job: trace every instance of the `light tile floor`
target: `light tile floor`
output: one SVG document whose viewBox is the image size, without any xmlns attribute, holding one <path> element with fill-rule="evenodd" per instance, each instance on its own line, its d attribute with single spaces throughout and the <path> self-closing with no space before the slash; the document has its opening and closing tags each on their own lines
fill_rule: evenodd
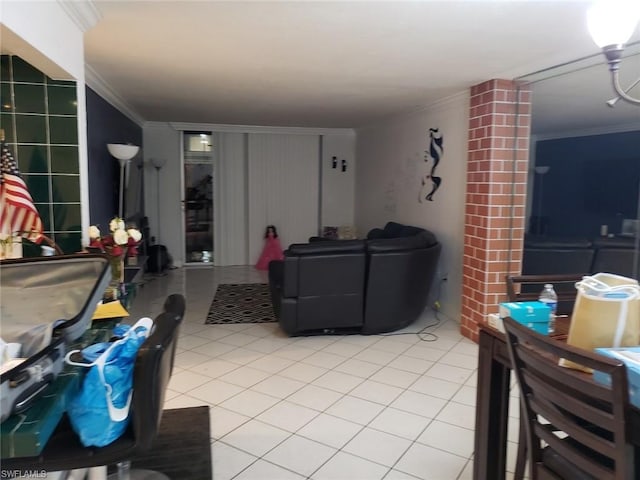
<svg viewBox="0 0 640 480">
<path fill-rule="evenodd" d="M 176 268 L 164 276 L 149 276 L 135 299 L 131 319 L 158 314 L 167 295 L 180 292 L 187 298 L 187 312 L 181 331 L 174 371 L 166 398 L 165 408 L 210 405 L 213 476 L 215 480 L 284 480 L 288 479 L 341 480 L 468 480 L 472 478 L 477 358 L 477 346 L 459 334 L 457 323 L 440 315 L 441 322 L 429 329 L 434 335 L 420 337 L 414 333 L 437 322 L 432 312 L 425 313 L 415 324 L 395 335 L 288 337 L 275 324 L 207 325 L 203 324 L 218 283 L 267 282 L 266 274 L 249 267 Z M 513 471 L 517 433 L 517 398 L 514 392 L 509 429 L 508 470 Z"/>
</svg>

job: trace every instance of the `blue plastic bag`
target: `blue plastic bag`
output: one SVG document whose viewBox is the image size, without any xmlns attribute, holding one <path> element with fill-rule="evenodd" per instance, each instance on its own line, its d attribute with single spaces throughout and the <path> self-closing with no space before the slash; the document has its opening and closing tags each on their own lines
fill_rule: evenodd
<svg viewBox="0 0 640 480">
<path fill-rule="evenodd" d="M 110 444 L 123 434 L 129 422 L 129 410 L 132 396 L 133 370 L 138 349 L 149 335 L 152 325 L 151 318 L 142 318 L 127 332 L 123 338 L 114 342 L 88 346 L 85 359 L 96 359 L 90 363 L 79 363 L 71 361 L 70 356 L 76 351 L 67 353 L 65 360 L 68 364 L 90 368 L 83 380 L 78 394 L 72 398 L 67 406 L 67 411 L 73 430 L 78 434 L 83 445 L 101 447 Z"/>
</svg>

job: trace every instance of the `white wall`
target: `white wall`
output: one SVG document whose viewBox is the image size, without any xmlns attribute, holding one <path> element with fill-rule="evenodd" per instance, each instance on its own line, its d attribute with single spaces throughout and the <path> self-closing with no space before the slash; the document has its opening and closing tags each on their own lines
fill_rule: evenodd
<svg viewBox="0 0 640 480">
<path fill-rule="evenodd" d="M 21 56 L 27 62 L 49 75 L 71 79 L 84 81 L 84 59 L 83 30 L 79 27 L 58 2 L 52 1 L 9 1 L 3 0 L 0 4 L 0 22 L 11 32 L 3 32 L 3 50 L 10 47 L 10 53 Z M 18 41 L 14 44 L 15 39 L 13 33 L 26 44 Z"/>
<path fill-rule="evenodd" d="M 156 242 L 165 245 L 173 258 L 175 266 L 181 266 L 183 239 L 181 193 L 182 177 L 180 148 L 181 144 L 180 133 L 168 124 L 154 123 L 144 125 L 143 134 L 145 172 L 144 176 L 145 210 L 148 217 L 152 236 L 156 238 Z M 159 170 L 160 195 L 158 203 L 157 174 L 151 163 L 152 158 L 164 160 L 164 166 Z"/>
<path fill-rule="evenodd" d="M 88 189 L 88 166 L 86 117 L 83 28 L 74 21 L 60 3 L 51 1 L 36 2 L 0 0 L 0 35 L 3 52 L 17 55 L 52 78 L 69 79 L 77 81 L 77 108 L 79 164 L 81 191 L 81 216 L 83 244 L 88 244 L 89 209 L 90 193 Z"/>
<path fill-rule="evenodd" d="M 256 261 L 262 248 L 264 228 L 269 224 L 275 224 L 280 232 L 283 249 L 293 242 L 306 242 L 309 236 L 317 234 L 322 210 L 328 212 L 324 217 L 330 225 L 352 225 L 354 213 L 355 134 L 352 130 L 206 124 L 146 122 L 143 131 L 145 163 L 151 158 L 164 158 L 168 163 L 161 171 L 161 223 L 160 242 L 166 245 L 177 266 L 183 255 L 181 196 L 182 173 L 180 167 L 182 130 L 213 132 L 215 189 L 214 210 L 215 239 L 214 252 L 216 265 L 251 265 Z M 333 154 L 348 161 L 347 173 L 338 171 L 328 173 L 323 200 L 332 204 L 319 206 L 320 188 L 320 144 L 324 141 L 325 164 Z M 157 236 L 156 182 L 155 169 L 145 165 L 145 209 L 149 218 L 152 236 Z"/>
<path fill-rule="evenodd" d="M 387 122 L 357 130 L 356 151 L 357 156 L 355 217 L 358 235 L 365 235 L 368 230 L 374 227 L 381 227 L 390 220 L 426 228 L 434 232 L 443 246 L 438 272 L 440 278 L 446 275 L 448 280 L 439 286 L 436 282 L 431 293 L 431 302 L 439 295 L 443 312 L 456 321 L 460 319 L 462 283 L 462 262 L 464 227 L 464 204 L 465 200 L 469 102 L 469 92 L 464 92 L 413 113 L 391 118 Z M 444 140 L 444 153 L 435 173 L 442 178 L 442 183 L 432 202 L 425 201 L 420 180 L 429 172 L 432 163 L 424 162 L 425 152 L 429 147 L 429 128 L 439 128 Z M 419 202 L 420 195 L 424 201 Z"/>
<path fill-rule="evenodd" d="M 355 158 L 355 136 L 352 132 L 347 134 L 328 134 L 322 136 L 322 163 L 321 167 L 322 173 L 321 198 L 321 226 L 329 226 L 354 225 L 354 194 L 356 163 Z M 347 160 L 347 171 L 342 173 L 341 166 L 342 160 Z M 337 167 L 332 169 L 332 159 L 335 155 L 337 162 Z"/>
</svg>

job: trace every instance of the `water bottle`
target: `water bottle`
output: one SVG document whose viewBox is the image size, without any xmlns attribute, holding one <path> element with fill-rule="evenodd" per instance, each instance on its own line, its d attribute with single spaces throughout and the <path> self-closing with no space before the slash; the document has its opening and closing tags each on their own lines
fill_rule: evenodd
<svg viewBox="0 0 640 480">
<path fill-rule="evenodd" d="M 549 327 L 548 330 L 549 334 L 553 333 L 555 329 L 555 321 L 558 298 L 552 284 L 545 284 L 543 289 L 539 297 L 539 301 L 545 304 L 550 307 Z"/>
</svg>

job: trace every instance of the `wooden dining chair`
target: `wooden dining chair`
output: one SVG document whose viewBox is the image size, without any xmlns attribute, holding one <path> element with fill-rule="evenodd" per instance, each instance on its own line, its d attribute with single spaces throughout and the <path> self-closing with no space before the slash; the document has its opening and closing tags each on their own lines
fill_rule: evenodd
<svg viewBox="0 0 640 480">
<path fill-rule="evenodd" d="M 505 277 L 507 294 L 508 300 L 512 302 L 521 301 L 530 301 L 537 300 L 545 284 L 549 283 L 553 285 L 558 297 L 557 313 L 560 315 L 570 315 L 573 309 L 576 297 L 577 291 L 575 287 L 575 283 L 582 280 L 589 273 L 577 273 L 573 274 L 526 275 L 508 275 Z"/>
<path fill-rule="evenodd" d="M 524 419 L 531 480 L 636 480 L 634 448 L 629 442 L 625 425 L 629 404 L 629 393 L 626 366 L 621 362 L 577 348 L 539 334 L 507 317 L 504 322 L 510 359 L 520 388 L 521 415 Z M 583 372 L 558 366 L 558 358 L 565 358 L 580 365 L 605 373 L 611 377 L 611 387 L 594 383 L 591 376 Z"/>
<path fill-rule="evenodd" d="M 587 273 L 577 273 L 575 274 L 514 275 L 505 276 L 507 297 L 510 302 L 527 301 L 537 300 L 545 284 L 549 283 L 553 285 L 558 296 L 557 315 L 571 316 L 577 293 L 575 284 L 583 278 Z M 526 458 L 526 439 L 524 435 L 524 425 L 521 424 L 518 450 L 514 475 L 514 480 L 523 480 Z M 561 335 L 566 335 L 567 331 L 562 332 L 556 332 L 556 336 Z"/>
</svg>

